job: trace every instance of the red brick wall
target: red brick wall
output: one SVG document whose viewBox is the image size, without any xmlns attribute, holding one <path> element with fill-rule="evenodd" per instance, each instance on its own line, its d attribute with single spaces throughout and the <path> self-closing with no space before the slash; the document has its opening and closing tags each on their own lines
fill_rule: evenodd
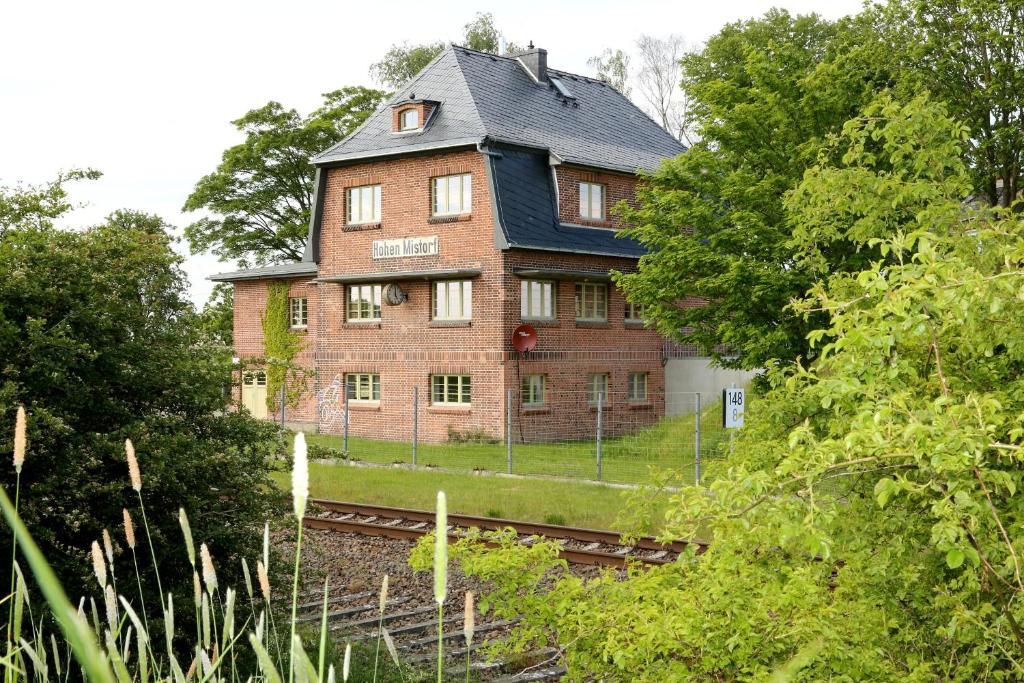
<svg viewBox="0 0 1024 683">
<path fill-rule="evenodd" d="M 619 201 L 626 200 L 633 204 L 635 200 L 635 192 L 637 180 L 635 176 L 602 171 L 590 170 L 571 166 L 561 165 L 556 168 L 558 181 L 559 203 L 559 214 L 562 222 L 599 227 L 618 229 L 626 227 L 620 218 L 614 215 L 612 209 Z M 604 221 L 596 221 L 583 218 L 580 214 L 579 182 L 589 182 L 601 184 L 605 186 Z"/>
<path fill-rule="evenodd" d="M 588 271 L 635 270 L 634 260 L 592 256 L 519 251 L 506 254 L 506 285 L 510 293 L 506 314 L 510 319 L 510 328 L 525 321 L 538 331 L 536 350 L 522 356 L 517 365 L 510 341 L 505 344 L 511 361 L 506 368 L 506 385 L 519 392 L 522 374 L 546 374 L 550 407 L 538 410 L 515 408 L 516 439 L 539 441 L 587 436 L 593 433 L 596 410 L 585 404 L 587 376 L 592 373 L 609 373 L 609 393 L 604 422 L 604 434 L 628 432 L 655 422 L 664 414 L 664 374 L 662 360 L 662 337 L 654 331 L 624 320 L 625 302 L 622 292 L 608 282 L 608 323 L 577 322 L 575 315 L 575 281 L 569 280 L 557 281 L 556 322 L 521 320 L 521 279 L 512 274 L 514 268 L 545 268 Z M 641 404 L 626 401 L 627 379 L 630 372 L 648 373 L 648 401 Z"/>
<path fill-rule="evenodd" d="M 405 440 L 411 437 L 412 387 L 419 387 L 419 438 L 439 442 L 447 439 L 449 425 L 461 430 L 482 429 L 494 435 L 503 434 L 502 357 L 505 324 L 500 310 L 506 293 L 501 286 L 501 253 L 494 249 L 493 220 L 483 156 L 474 150 L 375 162 L 328 170 L 321 241 L 320 278 L 343 274 L 448 269 L 480 269 L 483 275 L 471 279 L 473 290 L 472 321 L 467 324 L 431 321 L 431 283 L 425 280 L 399 282 L 409 299 L 399 306 L 382 305 L 381 321 L 374 323 L 346 323 L 346 285 L 321 283 L 317 351 L 321 396 L 333 402 L 332 382 L 351 372 L 373 372 L 381 375 L 381 399 L 378 406 L 352 405 L 350 433 L 361 436 Z M 431 177 L 470 172 L 472 179 L 472 212 L 454 219 L 431 221 Z M 345 230 L 345 188 L 376 183 L 382 184 L 381 223 L 368 229 Z M 472 405 L 468 408 L 434 407 L 430 401 L 429 376 L 435 374 L 470 374 L 472 379 Z M 372 260 L 370 251 L 374 240 L 438 235 L 439 256 Z M 341 424 L 320 425 L 326 431 L 339 432 Z"/>
<path fill-rule="evenodd" d="M 271 280 L 236 281 L 234 297 L 234 337 L 236 354 L 243 362 L 247 359 L 261 359 L 265 357 L 264 337 L 262 327 L 262 321 L 266 308 L 268 287 Z M 312 371 L 314 367 L 315 341 L 317 334 L 317 286 L 309 281 L 312 279 L 308 276 L 300 279 L 289 279 L 289 298 L 307 297 L 308 326 L 306 330 L 296 330 L 305 340 L 304 347 L 297 355 L 293 362 Z M 316 425 L 316 403 L 312 391 L 305 391 L 300 395 L 298 406 L 286 408 L 286 421 Z M 234 399 L 240 403 L 241 399 L 240 376 L 235 378 Z M 268 414 L 268 418 L 279 419 L 280 411 L 279 406 L 273 415 Z M 306 382 L 308 387 L 313 388 L 315 380 L 311 375 Z M 294 382 L 290 382 L 292 390 L 299 388 Z"/>
<path fill-rule="evenodd" d="M 370 162 L 327 170 L 320 248 L 320 278 L 361 274 L 458 269 L 479 269 L 483 274 L 473 279 L 473 319 L 466 324 L 431 321 L 431 281 L 398 281 L 409 300 L 397 306 L 383 305 L 379 322 L 346 323 L 347 284 L 325 282 L 310 286 L 308 278 L 293 280 L 293 294 L 309 292 L 309 345 L 300 358 L 318 369 L 297 415 L 318 422 L 321 431 L 339 433 L 342 429 L 343 379 L 346 373 L 379 373 L 382 398 L 375 404 L 350 403 L 350 435 L 408 441 L 412 431 L 412 391 L 418 387 L 419 438 L 424 441 L 446 441 L 450 427 L 461 431 L 482 430 L 499 439 L 505 436 L 505 391 L 515 390 L 514 437 L 528 441 L 591 437 L 596 410 L 585 403 L 588 373 L 609 373 L 610 393 L 604 416 L 604 433 L 611 435 L 649 425 L 664 414 L 662 340 L 654 331 L 623 322 L 625 303 L 621 293 L 609 282 L 608 323 L 584 323 L 575 321 L 575 283 L 567 279 L 557 282 L 557 322 L 531 322 L 540 332 L 537 350 L 519 359 L 511 346 L 511 333 L 520 322 L 520 278 L 512 274 L 515 267 L 601 271 L 636 268 L 634 260 L 522 250 L 501 252 L 494 248 L 494 223 L 483 154 L 469 150 Z M 257 281 L 236 283 L 235 328 L 239 356 L 263 355 L 260 317 L 265 307 L 266 283 Z M 607 207 L 632 192 L 635 183 L 632 177 L 560 167 L 563 221 L 579 223 L 577 181 L 586 178 L 608 186 Z M 470 214 L 442 220 L 431 219 L 431 180 L 434 176 L 471 173 L 473 198 Z M 346 188 L 379 183 L 381 187 L 381 223 L 346 227 Z M 466 409 L 431 405 L 429 377 L 434 374 L 466 374 L 472 377 L 472 405 Z M 373 240 L 435 236 L 439 238 L 439 255 L 373 260 L 371 254 Z M 522 374 L 546 374 L 549 405 L 540 411 L 521 411 L 518 398 Z M 629 372 L 647 372 L 649 401 L 639 405 L 625 400 Z M 574 216 L 564 216 L 570 206 Z"/>
</svg>

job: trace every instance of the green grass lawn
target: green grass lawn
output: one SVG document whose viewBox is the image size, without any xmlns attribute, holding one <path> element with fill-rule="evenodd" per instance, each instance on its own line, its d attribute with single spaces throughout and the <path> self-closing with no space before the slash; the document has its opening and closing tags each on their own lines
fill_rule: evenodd
<svg viewBox="0 0 1024 683">
<path fill-rule="evenodd" d="M 463 514 L 497 516 L 520 520 L 542 522 L 554 515 L 561 517 L 558 523 L 586 527 L 613 529 L 617 514 L 624 504 L 624 490 L 599 484 L 447 473 L 408 469 L 352 466 L 345 464 L 314 463 L 310 463 L 310 493 L 312 497 L 430 510 L 434 508 L 437 490 L 446 491 L 450 511 Z M 289 472 L 276 472 L 273 477 L 282 488 L 288 489 L 290 485 Z"/>
<path fill-rule="evenodd" d="M 694 468 L 695 416 L 689 415 L 666 419 L 631 435 L 605 439 L 603 443 L 601 481 L 621 483 L 641 483 L 649 481 L 650 467 L 681 470 L 692 482 Z M 597 455 L 594 440 L 553 443 L 513 443 L 512 473 L 522 475 L 542 475 L 597 480 Z M 479 469 L 495 472 L 507 472 L 507 450 L 504 443 L 419 443 L 416 464 L 436 466 L 450 470 L 468 470 Z M 411 442 L 374 440 L 350 436 L 348 446 L 348 458 L 379 464 L 412 463 Z M 720 424 L 719 407 L 713 405 L 702 413 L 701 457 L 709 458 L 717 454 L 719 445 L 729 437 Z M 309 443 L 342 451 L 343 437 L 323 434 L 308 436 Z"/>
</svg>

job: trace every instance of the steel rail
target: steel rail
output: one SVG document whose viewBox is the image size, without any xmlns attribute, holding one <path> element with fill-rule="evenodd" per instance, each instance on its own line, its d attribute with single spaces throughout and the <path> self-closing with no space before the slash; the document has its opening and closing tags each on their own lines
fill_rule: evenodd
<svg viewBox="0 0 1024 683">
<path fill-rule="evenodd" d="M 511 528 L 520 535 L 536 536 L 583 543 L 598 543 L 610 546 L 622 546 L 620 535 L 615 532 L 485 517 L 450 514 L 447 521 L 454 527 L 494 530 Z M 413 540 L 433 531 L 428 527 L 413 528 L 378 523 L 374 521 L 344 520 L 307 516 L 303 523 L 310 528 L 332 530 L 408 540 Z M 427 511 L 317 499 L 311 499 L 311 503 L 331 512 L 428 524 L 434 524 L 435 513 Z M 617 567 L 625 567 L 629 553 L 563 547 L 559 556 L 571 563 Z M 661 544 L 652 537 L 642 537 L 629 547 L 634 550 L 648 550 L 681 553 L 690 542 L 678 541 L 668 544 Z M 672 558 L 636 556 L 632 559 L 649 564 L 663 564 L 671 562 Z M 706 549 L 706 543 L 693 541 L 699 553 Z M 462 537 L 458 534 L 449 532 L 449 539 L 454 542 Z"/>
</svg>

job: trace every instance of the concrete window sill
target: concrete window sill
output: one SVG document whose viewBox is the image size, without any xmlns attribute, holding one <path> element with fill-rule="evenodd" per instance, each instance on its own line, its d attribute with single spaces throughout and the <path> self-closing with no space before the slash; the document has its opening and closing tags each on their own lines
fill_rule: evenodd
<svg viewBox="0 0 1024 683">
<path fill-rule="evenodd" d="M 595 321 L 588 321 L 576 320 L 575 324 L 577 328 L 610 328 L 611 324 L 607 321 L 603 322 Z"/>
<path fill-rule="evenodd" d="M 602 413 L 607 412 L 611 412 L 613 409 L 613 407 L 609 405 L 603 405 L 601 409 Z M 588 408 L 589 412 L 597 414 L 597 406 L 589 403 Z"/>
<path fill-rule="evenodd" d="M 653 408 L 653 403 L 649 401 L 630 401 L 627 405 L 630 410 L 647 410 Z"/>
<path fill-rule="evenodd" d="M 464 328 L 472 326 L 472 321 L 467 320 L 463 321 L 432 320 L 428 323 L 428 327 L 435 328 Z"/>
<path fill-rule="evenodd" d="M 381 328 L 381 322 L 378 320 L 369 320 L 365 322 L 353 321 L 349 321 L 343 324 L 343 328 L 348 329 L 365 329 L 372 328 L 377 329 Z"/>
<path fill-rule="evenodd" d="M 554 319 L 531 319 L 525 318 L 520 321 L 524 324 L 528 324 L 536 328 L 552 328 L 559 327 L 559 321 Z"/>
<path fill-rule="evenodd" d="M 644 329 L 645 325 L 643 321 L 625 320 L 624 325 L 628 328 L 640 329 Z"/>
<path fill-rule="evenodd" d="M 353 411 L 374 412 L 380 412 L 380 401 L 360 401 L 349 399 L 349 409 Z"/>
<path fill-rule="evenodd" d="M 464 406 L 430 405 L 426 408 L 429 413 L 440 414 L 468 414 L 472 412 L 472 407 L 469 405 Z"/>
<path fill-rule="evenodd" d="M 292 326 L 288 328 L 290 332 L 303 333 L 308 333 L 308 326 Z"/>
</svg>

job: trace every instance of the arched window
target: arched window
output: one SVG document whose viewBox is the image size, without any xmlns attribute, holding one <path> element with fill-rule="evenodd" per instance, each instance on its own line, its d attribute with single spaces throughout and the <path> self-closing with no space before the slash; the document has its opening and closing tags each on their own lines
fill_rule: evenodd
<svg viewBox="0 0 1024 683">
<path fill-rule="evenodd" d="M 419 113 L 417 109 L 411 108 L 405 110 L 400 113 L 400 130 L 411 130 L 419 128 Z"/>
</svg>

